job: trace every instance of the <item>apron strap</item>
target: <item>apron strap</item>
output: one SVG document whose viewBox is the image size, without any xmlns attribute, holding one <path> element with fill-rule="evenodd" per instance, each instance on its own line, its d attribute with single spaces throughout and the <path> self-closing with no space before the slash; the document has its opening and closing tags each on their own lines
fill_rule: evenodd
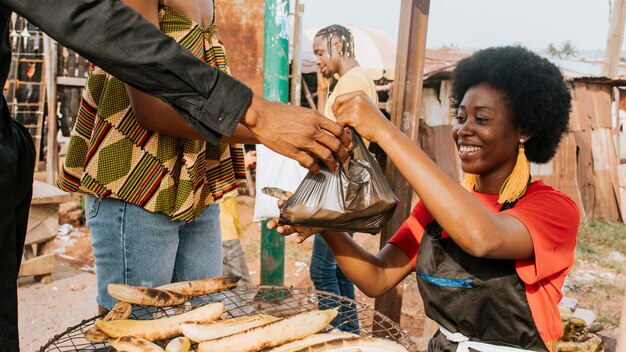
<svg viewBox="0 0 626 352">
<path fill-rule="evenodd" d="M 534 352 L 529 350 L 510 347 L 494 345 L 481 342 L 474 341 L 470 341 L 469 338 L 460 333 L 453 333 L 448 330 L 442 326 L 438 329 L 444 334 L 449 341 L 454 342 L 458 344 L 456 352 L 469 352 L 471 348 L 477 351 L 482 352 Z"/>
</svg>

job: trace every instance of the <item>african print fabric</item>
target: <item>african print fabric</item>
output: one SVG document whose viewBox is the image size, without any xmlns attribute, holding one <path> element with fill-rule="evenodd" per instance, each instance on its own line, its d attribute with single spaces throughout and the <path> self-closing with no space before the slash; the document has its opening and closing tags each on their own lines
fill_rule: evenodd
<svg viewBox="0 0 626 352">
<path fill-rule="evenodd" d="M 212 145 L 203 141 L 175 137 L 143 129 L 135 119 L 123 82 L 96 66 L 92 66 L 83 94 L 77 120 L 72 132 L 66 158 L 57 186 L 67 192 L 79 192 L 96 196 L 114 198 L 138 205 L 149 211 L 167 214 L 174 220 L 183 220 L 189 222 L 200 215 L 207 205 L 237 194 L 238 188 L 246 188 L 242 144 L 226 144 Z M 159 18 L 161 30 L 172 37 L 199 58 L 225 72 L 230 73 L 218 30 L 214 24 L 205 29 L 178 11 L 159 4 Z"/>
</svg>

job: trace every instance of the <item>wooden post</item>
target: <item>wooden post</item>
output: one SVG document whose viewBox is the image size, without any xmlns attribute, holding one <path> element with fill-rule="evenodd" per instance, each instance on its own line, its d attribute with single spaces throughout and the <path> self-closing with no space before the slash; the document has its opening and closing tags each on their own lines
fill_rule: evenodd
<svg viewBox="0 0 626 352">
<path fill-rule="evenodd" d="M 393 122 L 416 143 L 418 143 L 419 114 L 421 101 L 426 44 L 426 38 L 430 0 L 402 0 L 398 39 L 398 45 L 396 63 L 391 117 Z M 397 230 L 410 213 L 411 199 L 412 190 L 408 183 L 391 163 L 387 163 L 387 178 L 394 189 L 395 194 L 399 196 L 399 203 L 392 219 L 383 230 L 381 236 L 380 247 L 382 248 Z M 398 323 L 400 322 L 402 301 L 402 286 L 398 285 L 395 289 L 376 299 L 375 304 L 376 309 Z"/>
<path fill-rule="evenodd" d="M 293 59 L 291 66 L 291 71 L 292 73 L 291 78 L 290 101 L 291 105 L 297 106 L 301 106 L 302 71 L 302 64 L 301 59 L 302 47 L 302 18 L 304 10 L 304 4 L 300 4 L 300 0 L 295 0 L 294 25 Z"/>
<path fill-rule="evenodd" d="M 614 99 L 613 117 L 612 124 L 614 136 L 614 141 L 617 158 L 617 165 L 620 165 L 621 159 L 620 128 L 621 121 L 619 112 L 621 111 L 620 104 L 620 91 L 618 87 L 613 87 L 612 91 L 613 101 Z M 626 223 L 626 219 L 622 219 L 625 221 Z"/>
<path fill-rule="evenodd" d="M 625 294 L 622 305 L 622 308 L 620 320 L 620 324 L 617 335 L 617 344 L 616 351 L 626 351 L 626 294 Z"/>
<path fill-rule="evenodd" d="M 626 0 L 613 0 L 614 5 L 613 6 L 605 53 L 605 60 L 603 68 L 602 75 L 610 78 L 616 74 L 617 64 L 619 60 L 624 32 L 624 24 L 626 17 Z"/>
<path fill-rule="evenodd" d="M 288 37 L 284 27 L 289 7 L 289 0 L 266 0 L 265 5 L 265 31 L 264 54 L 264 96 L 267 100 L 287 103 L 289 96 L 288 72 L 289 68 L 288 57 L 289 46 Z M 284 238 L 275 229 L 271 230 L 267 229 L 265 220 L 263 221 L 261 235 L 261 285 L 282 285 L 284 281 Z"/>
<path fill-rule="evenodd" d="M 46 81 L 47 107 L 47 125 L 48 129 L 47 134 L 47 145 L 46 168 L 47 182 L 54 185 L 56 178 L 56 174 L 58 166 L 57 137 L 57 84 L 56 80 L 57 58 L 56 46 L 48 35 L 43 34 L 44 48 L 44 61 Z"/>
</svg>

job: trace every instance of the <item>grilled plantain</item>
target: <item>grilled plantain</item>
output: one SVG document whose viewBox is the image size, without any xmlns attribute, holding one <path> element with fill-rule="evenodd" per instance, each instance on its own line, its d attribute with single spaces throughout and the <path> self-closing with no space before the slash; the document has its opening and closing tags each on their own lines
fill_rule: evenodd
<svg viewBox="0 0 626 352">
<path fill-rule="evenodd" d="M 166 339 L 181 335 L 182 334 L 181 323 L 186 322 L 208 322 L 218 319 L 224 311 L 224 305 L 220 302 L 206 305 L 188 312 L 176 316 L 152 320 L 124 320 L 102 321 L 96 321 L 96 326 L 110 336 L 115 338 L 123 336 L 134 336 L 144 338 L 151 341 Z"/>
<path fill-rule="evenodd" d="M 277 346 L 317 333 L 327 326 L 337 314 L 337 309 L 331 310 L 305 312 L 238 333 L 217 339 L 203 342 L 199 344 L 199 352 L 236 352 L 259 351 L 265 348 L 269 348 Z"/>
</svg>

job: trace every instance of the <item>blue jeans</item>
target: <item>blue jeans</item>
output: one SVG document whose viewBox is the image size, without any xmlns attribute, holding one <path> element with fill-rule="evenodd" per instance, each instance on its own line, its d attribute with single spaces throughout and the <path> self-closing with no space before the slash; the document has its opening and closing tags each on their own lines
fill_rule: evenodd
<svg viewBox="0 0 626 352">
<path fill-rule="evenodd" d="M 154 287 L 172 282 L 208 278 L 222 275 L 222 251 L 218 204 L 213 204 L 206 208 L 200 216 L 190 223 L 182 221 L 172 221 L 166 214 L 150 212 L 138 206 L 119 200 L 86 196 L 86 220 L 92 236 L 98 292 L 97 303 L 110 310 L 117 300 L 107 294 L 107 285 L 112 282 L 150 287 Z"/>
<path fill-rule="evenodd" d="M 355 289 L 353 283 L 347 278 L 338 265 L 336 260 L 323 238 L 320 234 L 315 234 L 314 243 L 310 267 L 310 276 L 314 284 L 316 290 L 321 291 L 329 292 L 355 300 Z M 353 305 L 346 305 L 345 303 L 340 307 L 339 314 L 331 323 L 334 327 L 346 332 L 359 333 L 359 328 L 356 307 Z M 329 309 L 339 305 L 335 300 L 319 297 L 320 309 Z"/>
</svg>

